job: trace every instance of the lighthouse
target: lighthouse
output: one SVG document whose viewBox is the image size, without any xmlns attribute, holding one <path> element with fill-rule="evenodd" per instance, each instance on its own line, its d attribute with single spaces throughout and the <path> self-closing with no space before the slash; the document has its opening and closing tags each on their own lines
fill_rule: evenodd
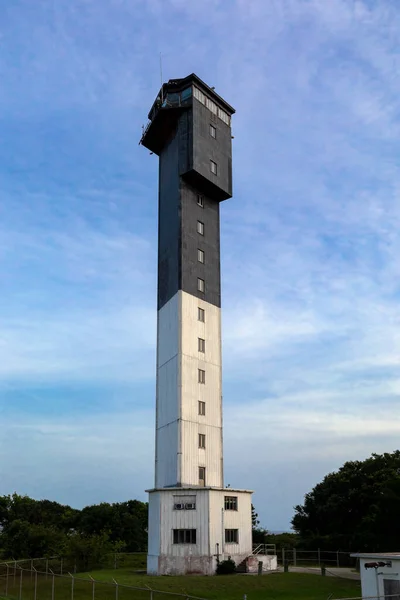
<svg viewBox="0 0 400 600">
<path fill-rule="evenodd" d="M 213 574 L 218 561 L 230 556 L 238 564 L 252 554 L 251 491 L 224 487 L 223 462 L 220 241 L 220 203 L 232 197 L 232 143 L 231 122 L 234 109 L 194 73 L 184 78 L 170 80 L 162 86 L 150 110 L 140 143 L 159 158 L 157 333 L 155 481 L 153 489 L 149 490 L 149 510 L 147 570 L 149 574 L 181 574 L 192 573 Z"/>
</svg>

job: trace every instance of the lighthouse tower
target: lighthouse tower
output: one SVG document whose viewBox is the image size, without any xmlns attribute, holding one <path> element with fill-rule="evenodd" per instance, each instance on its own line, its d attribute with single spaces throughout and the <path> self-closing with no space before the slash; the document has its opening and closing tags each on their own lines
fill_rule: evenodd
<svg viewBox="0 0 400 600">
<path fill-rule="evenodd" d="M 147 568 L 149 574 L 214 573 L 217 561 L 231 556 L 237 564 L 252 554 L 251 491 L 224 488 L 223 473 L 220 251 L 220 202 L 232 197 L 231 122 L 234 109 L 193 73 L 186 78 L 170 80 L 163 85 L 149 113 L 149 122 L 143 133 L 141 143 L 159 158 L 158 296 L 155 487 L 149 493 L 148 557 Z"/>
</svg>

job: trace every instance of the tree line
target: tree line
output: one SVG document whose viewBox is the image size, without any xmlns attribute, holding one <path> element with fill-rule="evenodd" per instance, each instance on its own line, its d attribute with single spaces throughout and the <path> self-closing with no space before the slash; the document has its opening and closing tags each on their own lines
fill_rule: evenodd
<svg viewBox="0 0 400 600">
<path fill-rule="evenodd" d="M 252 506 L 253 542 L 258 543 L 276 544 L 277 550 L 294 546 L 305 549 L 340 550 L 345 552 L 362 551 L 399 551 L 400 527 L 397 517 L 400 500 L 400 450 L 391 453 L 375 454 L 363 461 L 348 461 L 336 472 L 330 473 L 305 496 L 304 503 L 295 506 L 292 522 L 293 532 L 274 535 L 261 526 L 257 513 Z M 80 510 L 48 500 L 35 500 L 26 496 L 14 494 L 0 497 L 0 560 L 31 558 L 59 555 L 74 560 L 80 570 L 101 564 L 107 554 L 115 552 L 146 552 L 147 545 L 148 504 L 135 500 L 115 504 L 104 503 L 88 506 Z"/>
<path fill-rule="evenodd" d="M 147 547 L 147 527 L 148 505 L 137 500 L 111 504 L 105 503 L 85 507 L 81 511 L 49 500 L 35 500 L 26 496 L 15 494 L 0 497 L 0 557 L 4 560 L 15 558 L 32 558 L 58 555 L 78 562 L 78 569 L 83 570 L 90 564 L 100 564 L 107 554 L 113 552 L 136 552 L 145 551 Z"/>
</svg>

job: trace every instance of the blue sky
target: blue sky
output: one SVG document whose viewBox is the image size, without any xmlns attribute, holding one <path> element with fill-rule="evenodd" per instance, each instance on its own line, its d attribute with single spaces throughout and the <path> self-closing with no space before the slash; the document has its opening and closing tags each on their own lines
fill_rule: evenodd
<svg viewBox="0 0 400 600">
<path fill-rule="evenodd" d="M 397 448 L 400 432 L 399 408 L 400 176 L 399 166 L 400 18 L 396 2 L 349 0 L 142 0 L 15 0 L 0 9 L 0 495 L 16 491 L 76 505 L 147 497 L 144 492 L 153 482 L 156 311 L 157 159 L 137 144 L 160 82 L 159 55 L 162 51 L 164 80 L 195 72 L 234 106 L 234 198 L 224 203 L 221 210 L 223 307 L 225 481 L 233 486 L 255 489 L 254 501 L 263 525 L 272 530 L 288 529 L 294 506 L 328 472 L 350 460 Z"/>
</svg>

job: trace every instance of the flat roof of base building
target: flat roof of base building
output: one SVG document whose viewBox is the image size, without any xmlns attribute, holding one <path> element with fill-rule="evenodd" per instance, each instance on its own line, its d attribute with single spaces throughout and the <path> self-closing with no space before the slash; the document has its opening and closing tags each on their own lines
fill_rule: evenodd
<svg viewBox="0 0 400 600">
<path fill-rule="evenodd" d="M 381 559 L 386 559 L 391 560 L 396 559 L 400 560 L 400 552 L 380 552 L 382 553 L 376 552 L 378 553 L 355 553 L 351 554 L 351 557 L 360 558 L 372 559 L 376 558 Z"/>
</svg>

